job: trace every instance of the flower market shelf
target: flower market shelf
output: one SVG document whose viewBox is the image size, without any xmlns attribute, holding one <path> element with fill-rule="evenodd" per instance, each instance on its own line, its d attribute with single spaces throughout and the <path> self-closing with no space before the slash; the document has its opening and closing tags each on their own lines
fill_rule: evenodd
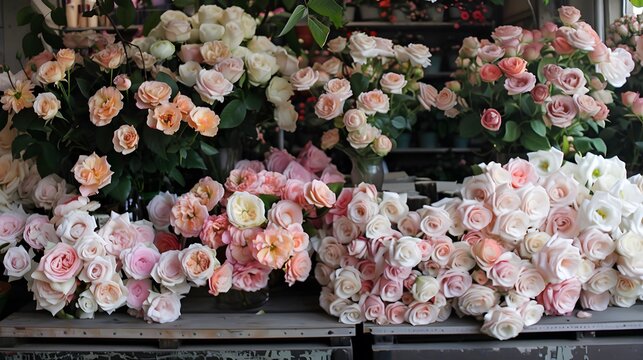
<svg viewBox="0 0 643 360">
<path fill-rule="evenodd" d="M 345 27 L 352 28 L 393 28 L 397 27 L 404 28 L 456 28 L 457 23 L 453 22 L 398 22 L 394 23 L 381 21 L 354 21 L 356 22 L 351 22 L 345 25 Z M 469 29 L 484 28 L 488 28 L 494 25 L 491 23 L 482 23 L 478 24 L 461 24 L 457 25 L 459 29 L 465 28 Z"/>
<path fill-rule="evenodd" d="M 546 358 L 569 359 L 575 358 L 604 359 L 627 356 L 631 358 L 643 358 L 643 303 L 629 308 L 611 308 L 602 312 L 592 312 L 592 318 L 580 319 L 575 316 L 557 317 L 545 317 L 538 323 L 525 329 L 518 338 L 501 342 L 480 334 L 480 323 L 471 318 L 458 318 L 454 316 L 442 323 L 435 323 L 427 326 L 393 325 L 380 326 L 370 323 L 364 324 L 364 332 L 373 335 L 373 359 L 425 359 L 432 355 L 456 360 L 463 359 L 479 359 L 489 355 L 502 358 L 541 359 Z"/>
<path fill-rule="evenodd" d="M 389 154 L 405 154 L 428 153 L 446 153 L 450 152 L 457 153 L 470 153 L 480 151 L 480 148 L 421 148 L 401 148 L 393 149 Z"/>
<path fill-rule="evenodd" d="M 0 354 L 23 352 L 29 353 L 61 350 L 67 353 L 101 352 L 102 347 L 107 353 L 152 352 L 156 354 L 172 352 L 172 356 L 183 357 L 206 349 L 211 357 L 213 352 L 224 358 L 273 358 L 268 355 L 274 353 L 288 352 L 289 358 L 352 359 L 351 337 L 355 335 L 355 326 L 342 324 L 335 319 L 323 313 L 316 304 L 317 297 L 290 295 L 271 299 L 262 309 L 263 313 L 231 313 L 215 312 L 212 298 L 198 297 L 185 299 L 181 319 L 165 324 L 150 324 L 125 314 L 98 314 L 94 320 L 60 320 L 43 311 L 35 311 L 35 304 L 29 304 L 21 310 L 0 321 Z M 61 348 L 62 343 L 70 345 Z"/>
</svg>

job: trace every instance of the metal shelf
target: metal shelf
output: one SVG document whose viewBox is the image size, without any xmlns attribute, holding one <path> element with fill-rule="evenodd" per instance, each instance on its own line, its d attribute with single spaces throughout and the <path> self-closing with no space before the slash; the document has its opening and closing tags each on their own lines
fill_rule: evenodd
<svg viewBox="0 0 643 360">
<path fill-rule="evenodd" d="M 472 29 L 485 28 L 489 28 L 493 27 L 493 24 L 488 22 L 476 24 L 461 24 L 454 22 L 398 22 L 394 23 L 382 21 L 354 21 L 346 24 L 345 27 L 354 28 L 362 27 L 383 28 L 394 28 L 398 27 L 403 28 L 452 28 L 456 29 L 457 24 L 458 29 L 467 28 Z"/>
<path fill-rule="evenodd" d="M 450 152 L 455 153 L 471 153 L 480 151 L 480 148 L 450 148 L 446 147 L 442 148 L 424 148 L 417 147 L 413 148 L 399 148 L 391 150 L 390 154 L 411 154 L 434 153 L 448 153 Z"/>
</svg>

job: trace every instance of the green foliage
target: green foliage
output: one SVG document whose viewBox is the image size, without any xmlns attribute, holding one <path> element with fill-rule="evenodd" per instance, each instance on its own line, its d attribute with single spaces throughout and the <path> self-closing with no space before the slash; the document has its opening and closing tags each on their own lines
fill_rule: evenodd
<svg viewBox="0 0 643 360">
<path fill-rule="evenodd" d="M 278 36 L 280 37 L 290 33 L 297 23 L 306 18 L 307 25 L 315 41 L 319 47 L 323 47 L 327 39 L 331 29 L 327 23 L 331 23 L 335 28 L 340 28 L 343 23 L 343 7 L 333 0 L 311 0 L 296 6 L 280 32 Z M 292 8 L 296 2 L 294 1 L 284 2 L 286 9 Z"/>
<path fill-rule="evenodd" d="M 327 39 L 330 32 L 330 28 L 314 16 L 308 16 L 308 26 L 315 41 L 322 48 Z"/>
<path fill-rule="evenodd" d="M 286 24 L 278 36 L 280 37 L 285 35 L 285 34 L 290 32 L 299 21 L 308 14 L 307 8 L 303 5 L 298 5 L 292 13 L 288 20 Z"/>
<path fill-rule="evenodd" d="M 247 111 L 245 104 L 239 99 L 235 99 L 226 105 L 220 116 L 221 121 L 218 128 L 224 129 L 233 128 L 239 126 L 245 119 Z"/>
</svg>

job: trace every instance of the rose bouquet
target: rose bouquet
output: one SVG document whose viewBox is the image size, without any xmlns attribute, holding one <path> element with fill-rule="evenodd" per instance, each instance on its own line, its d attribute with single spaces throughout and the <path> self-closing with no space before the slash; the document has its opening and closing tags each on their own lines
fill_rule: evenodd
<svg viewBox="0 0 643 360">
<path fill-rule="evenodd" d="M 382 207 L 373 197 L 368 202 L 351 200 L 347 207 L 348 226 L 338 220 L 333 223 L 334 237 L 323 240 L 318 252 L 322 262 L 315 271 L 317 279 L 325 286 L 320 299 L 322 307 L 345 322 L 374 321 L 381 323 L 399 323 L 424 324 L 437 320 L 451 308 L 459 315 L 483 318 L 482 332 L 502 340 L 517 336 L 524 327 L 536 324 L 543 315 L 569 315 L 579 302 L 583 309 L 602 311 L 609 305 L 628 307 L 634 304 L 642 293 L 643 267 L 638 260 L 643 239 L 641 225 L 643 210 L 643 194 L 640 175 L 626 179 L 625 164 L 616 158 L 607 159 L 591 154 L 563 164 L 563 153 L 556 149 L 529 153 L 529 161 L 516 158 L 503 165 L 496 163 L 480 164 L 480 174 L 465 179 L 461 198 L 447 198 L 415 212 L 408 212 L 397 220 L 398 231 L 391 230 L 390 222 L 375 214 L 383 209 L 396 209 L 396 213 L 405 213 L 399 205 Z M 422 308 L 427 320 L 418 322 L 412 311 L 418 301 L 426 303 Z M 414 260 L 404 264 L 403 271 L 392 272 L 390 268 L 398 265 L 400 256 Z M 351 218 L 364 214 L 371 219 L 361 226 Z M 431 289 L 425 298 L 417 294 L 420 289 Z M 341 195 L 337 204 L 344 203 Z"/>
<path fill-rule="evenodd" d="M 275 95 L 265 87 L 277 78 L 285 89 L 289 81 L 285 78 L 298 69 L 298 60 L 285 49 L 274 45 L 267 37 L 255 36 L 256 20 L 237 7 L 222 9 L 216 6 L 202 6 L 192 18 L 179 11 L 166 11 L 161 17 L 160 24 L 146 37 L 127 42 L 96 44 L 89 42 L 79 45 L 97 45 L 93 49 L 78 51 L 63 48 L 54 53 L 45 51 L 31 58 L 21 73 L 4 72 L 2 101 L 4 111 L 0 112 L 0 129 L 8 123 L 19 132 L 12 145 L 13 156 L 28 159 L 35 158 L 41 176 L 56 173 L 70 182 L 77 181 L 84 196 L 100 194 L 122 202 L 131 191 L 154 193 L 167 188 L 179 189 L 201 177 L 204 170 L 215 171 L 216 165 L 211 157 L 217 153 L 217 148 L 242 145 L 246 139 L 253 139 L 266 127 L 277 126 L 293 132 L 296 119 L 288 90 Z"/>
<path fill-rule="evenodd" d="M 607 34 L 606 45 L 612 49 L 618 48 L 622 48 L 626 50 L 631 54 L 635 64 L 635 68 L 629 80 L 628 78 L 628 84 L 624 86 L 627 90 L 632 90 L 640 88 L 642 79 L 640 78 L 641 62 L 643 62 L 643 39 L 641 38 L 643 22 L 643 15 L 632 15 L 624 16 L 615 20 L 608 28 Z"/>
<path fill-rule="evenodd" d="M 353 167 L 361 170 L 360 161 L 379 160 L 392 149 L 395 138 L 415 122 L 418 105 L 414 95 L 417 89 L 417 82 L 423 75 L 423 69 L 430 65 L 430 53 L 428 48 L 419 44 L 411 44 L 405 47 L 396 45 L 390 40 L 355 32 L 348 40 L 338 37 L 328 42 L 328 49 L 333 55 L 323 63 L 319 63 L 314 66 L 301 69 L 291 75 L 290 82 L 296 91 L 309 91 L 314 95 L 318 95 L 314 108 L 315 119 L 309 119 L 317 125 L 330 129 L 322 137 L 322 149 L 337 148 L 356 160 Z"/>
<path fill-rule="evenodd" d="M 565 153 L 596 151 L 605 153 L 606 147 L 603 140 L 592 134 L 598 134 L 599 128 L 605 127 L 609 112 L 607 105 L 613 101 L 613 93 L 606 86 L 621 87 L 634 67 L 630 53 L 623 49 L 609 49 L 587 23 L 580 21 L 580 12 L 572 7 L 564 6 L 559 9 L 559 16 L 564 25 L 559 27 L 552 23 L 547 23 L 539 30 L 532 31 L 515 26 L 499 26 L 492 34 L 493 41 L 469 37 L 464 40 L 457 59 L 459 87 L 439 91 L 427 85 L 419 95 L 427 109 L 436 107 L 453 115 L 460 113 L 460 134 L 465 137 L 484 136 L 496 151 L 510 153 L 521 147 L 530 150 L 548 149 L 552 146 L 559 147 Z"/>
</svg>

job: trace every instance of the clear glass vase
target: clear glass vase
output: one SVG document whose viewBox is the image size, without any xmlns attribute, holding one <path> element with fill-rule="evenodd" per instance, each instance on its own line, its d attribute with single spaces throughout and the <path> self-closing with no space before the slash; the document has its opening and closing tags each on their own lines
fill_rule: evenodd
<svg viewBox="0 0 643 360">
<path fill-rule="evenodd" d="M 383 158 L 379 156 L 362 156 L 354 154 L 349 154 L 352 163 L 351 180 L 354 185 L 357 185 L 363 182 L 375 185 L 377 190 L 381 191 L 384 180 L 384 171 Z"/>
</svg>

